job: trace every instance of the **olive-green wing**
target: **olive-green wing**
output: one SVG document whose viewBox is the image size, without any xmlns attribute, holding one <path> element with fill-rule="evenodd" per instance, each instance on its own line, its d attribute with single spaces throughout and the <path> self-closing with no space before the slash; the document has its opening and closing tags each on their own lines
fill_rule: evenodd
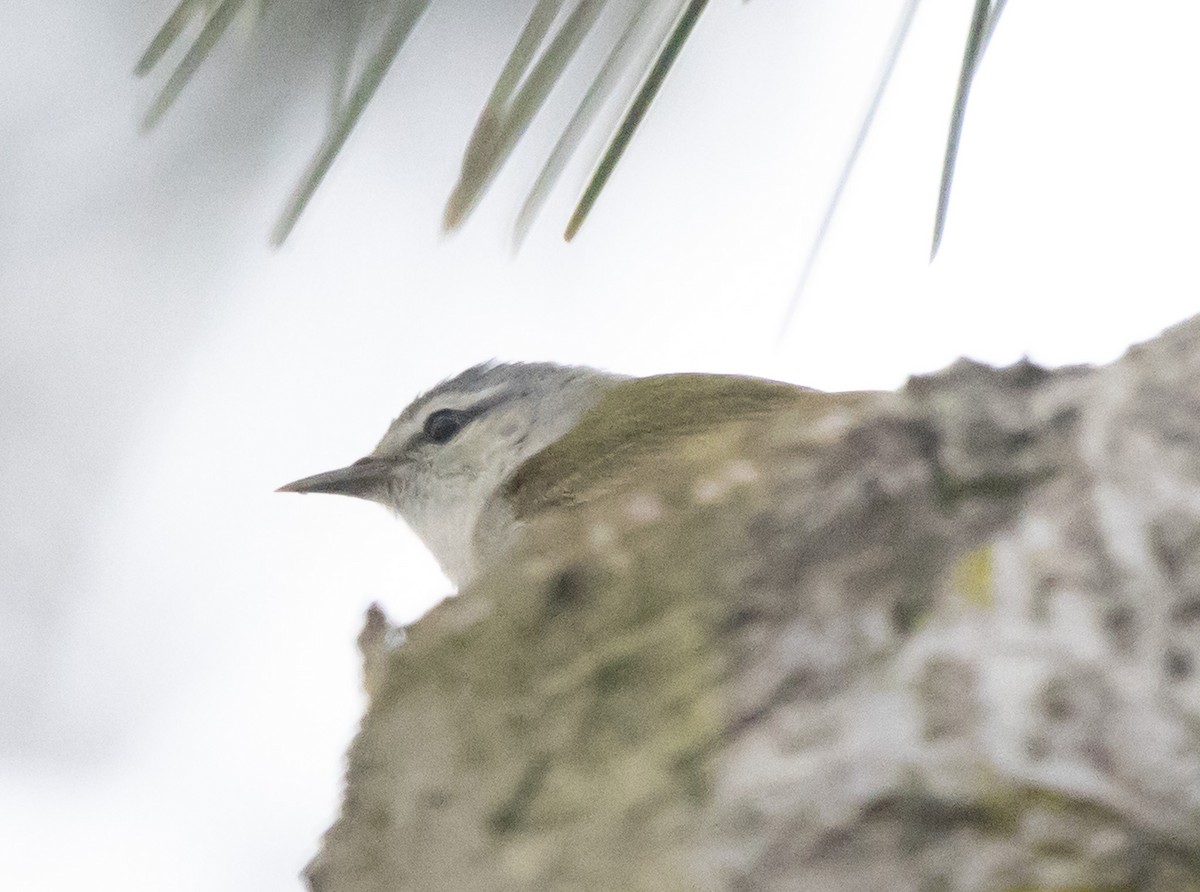
<svg viewBox="0 0 1200 892">
<path fill-rule="evenodd" d="M 674 374 L 635 379 L 613 386 L 572 431 L 522 464 L 506 482 L 505 491 L 518 519 L 526 519 L 547 507 L 580 503 L 620 488 L 643 466 L 652 461 L 669 461 L 672 451 L 683 448 L 693 438 L 739 422 L 750 422 L 775 412 L 793 412 L 801 423 L 863 399 L 868 394 L 826 393 L 766 379 L 708 374 Z"/>
</svg>

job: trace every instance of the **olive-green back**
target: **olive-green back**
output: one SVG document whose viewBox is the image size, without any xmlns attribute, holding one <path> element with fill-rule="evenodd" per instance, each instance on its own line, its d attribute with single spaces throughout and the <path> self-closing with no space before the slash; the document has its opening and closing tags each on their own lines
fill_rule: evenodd
<svg viewBox="0 0 1200 892">
<path fill-rule="evenodd" d="M 612 387 L 569 433 L 522 464 L 504 485 L 517 518 L 526 519 L 546 507 L 584 502 L 616 487 L 648 459 L 669 460 L 669 450 L 686 443 L 689 438 L 735 422 L 759 418 L 774 411 L 795 410 L 803 417 L 816 417 L 861 394 L 830 394 L 776 381 L 741 376 L 692 373 L 665 375 L 634 379 Z"/>
</svg>

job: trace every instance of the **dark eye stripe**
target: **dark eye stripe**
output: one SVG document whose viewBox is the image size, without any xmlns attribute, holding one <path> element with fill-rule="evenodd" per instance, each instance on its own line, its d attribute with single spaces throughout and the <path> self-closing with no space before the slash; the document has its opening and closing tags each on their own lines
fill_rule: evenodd
<svg viewBox="0 0 1200 892">
<path fill-rule="evenodd" d="M 459 433 L 474 417 L 472 413 L 463 410 L 447 409 L 442 409 L 432 413 L 427 417 L 423 426 L 423 438 L 430 442 L 438 444 L 446 443 Z"/>
<path fill-rule="evenodd" d="M 419 442 L 443 444 L 454 438 L 466 425 L 487 412 L 510 399 L 513 394 L 500 394 L 464 409 L 440 409 L 429 414 L 426 418 L 421 433 L 415 438 Z"/>
</svg>

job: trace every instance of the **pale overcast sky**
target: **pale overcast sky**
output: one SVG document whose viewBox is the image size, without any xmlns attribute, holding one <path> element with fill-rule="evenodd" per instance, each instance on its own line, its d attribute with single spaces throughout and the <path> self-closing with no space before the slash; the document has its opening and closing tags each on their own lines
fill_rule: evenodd
<svg viewBox="0 0 1200 892">
<path fill-rule="evenodd" d="M 964 0 L 926 0 L 804 301 L 782 340 L 779 325 L 901 3 L 897 0 L 713 2 L 589 223 L 572 246 L 558 237 L 587 164 L 577 164 L 516 257 L 507 231 L 554 132 L 543 118 L 462 232 L 444 239 L 437 230 L 468 132 L 531 2 L 493 3 L 480 23 L 466 0 L 435 4 L 284 250 L 269 252 L 265 235 L 320 131 L 319 72 L 298 53 L 274 79 L 256 76 L 248 37 L 233 35 L 150 137 L 136 131 L 158 82 L 135 82 L 129 71 L 174 0 L 120 0 L 100 6 L 61 2 L 8 4 L 0 14 L 0 186 L 0 404 L 5 410 L 0 498 L 0 873 L 7 889 L 290 891 L 336 808 L 343 754 L 361 709 L 354 638 L 371 600 L 410 621 L 450 589 L 410 534 L 380 508 L 346 499 L 274 495 L 275 485 L 359 458 L 415 393 L 470 364 L 491 357 L 589 363 L 629 373 L 700 370 L 754 373 L 830 389 L 892 386 L 965 355 L 989 362 L 1102 363 L 1199 308 L 1200 138 L 1196 112 L 1200 7 L 1191 2 L 1011 1 L 972 92 L 946 240 L 935 264 L 926 262 L 943 141 L 970 7 Z M 556 95 L 544 117 L 562 119 L 570 97 Z"/>
</svg>

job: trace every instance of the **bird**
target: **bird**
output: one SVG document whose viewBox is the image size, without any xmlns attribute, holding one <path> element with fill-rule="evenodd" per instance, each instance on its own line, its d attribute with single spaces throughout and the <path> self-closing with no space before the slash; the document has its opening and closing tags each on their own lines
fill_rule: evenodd
<svg viewBox="0 0 1200 892">
<path fill-rule="evenodd" d="M 633 470 L 651 459 L 662 460 L 690 437 L 703 437 L 720 427 L 791 408 L 804 410 L 805 417 L 846 406 L 869 393 L 830 394 L 783 382 L 740 375 L 685 373 L 632 377 L 584 366 L 539 362 L 490 362 L 474 366 L 422 393 L 399 414 L 371 453 L 345 467 L 306 477 L 279 487 L 278 492 L 339 494 L 368 500 L 387 506 L 410 526 L 436 559 L 447 578 L 460 590 L 513 543 L 524 524 L 548 510 L 582 505 L 629 485 Z"/>
</svg>

